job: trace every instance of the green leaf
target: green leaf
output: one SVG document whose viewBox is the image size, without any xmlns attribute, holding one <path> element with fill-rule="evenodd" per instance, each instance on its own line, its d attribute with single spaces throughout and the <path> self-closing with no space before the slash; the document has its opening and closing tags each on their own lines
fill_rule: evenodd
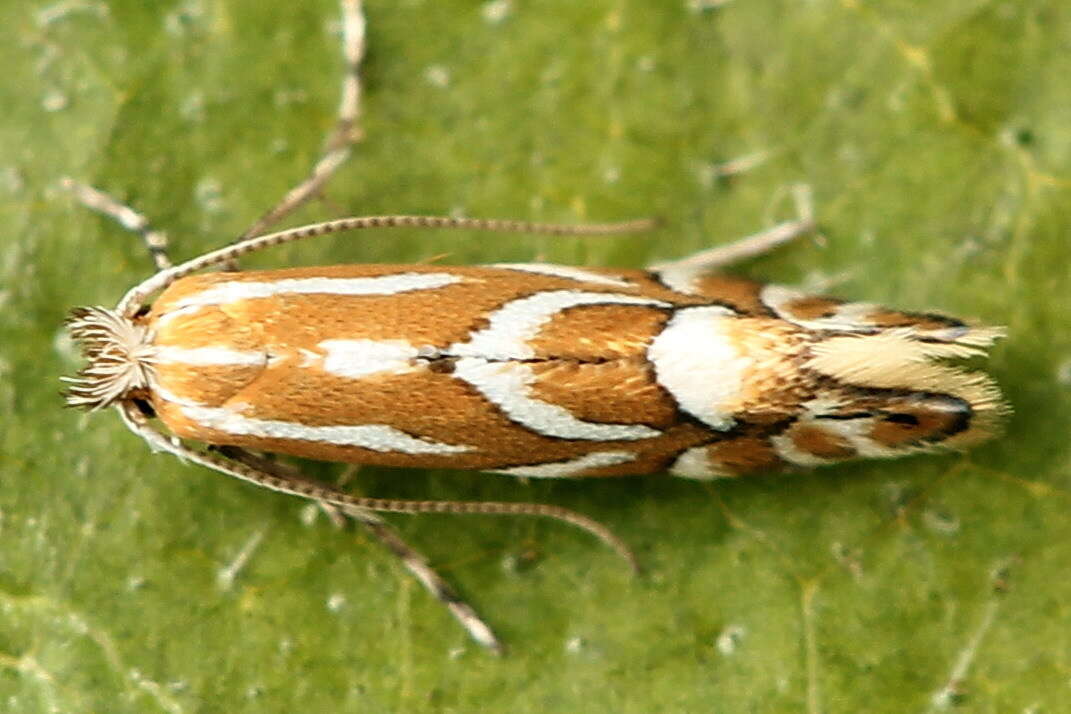
<svg viewBox="0 0 1071 714">
<path fill-rule="evenodd" d="M 0 479 L 0 702 L 12 712 L 290 712 L 294 711 L 733 712 L 1067 711 L 1071 665 L 1071 518 L 1071 260 L 1071 130 L 1067 7 L 1042 0 L 730 2 L 702 11 L 686 0 L 370 1 L 362 141 L 325 194 L 293 218 L 295 224 L 353 213 L 428 212 L 577 222 L 660 215 L 666 227 L 641 237 L 577 239 L 400 232 L 363 233 L 271 251 L 251 264 L 401 261 L 546 261 L 634 267 L 730 240 L 791 216 L 790 186 L 811 185 L 824 235 L 741 267 L 746 274 L 912 309 L 936 309 L 1009 328 L 988 366 L 1017 410 L 1004 437 L 964 456 L 926 457 L 705 485 L 666 478 L 525 483 L 495 475 L 363 469 L 353 491 L 403 497 L 546 501 L 592 514 L 636 546 L 649 572 L 637 580 L 608 551 L 579 532 L 534 519 L 433 516 L 391 519 L 476 605 L 512 647 L 503 660 L 481 652 L 391 557 L 359 531 L 337 531 L 305 505 L 148 452 L 110 413 L 86 417 L 60 408 L 57 377 L 78 367 L 59 321 L 74 304 L 111 304 L 150 269 L 136 238 L 79 206 L 58 187 L 63 175 L 89 182 L 129 202 L 169 232 L 176 256 L 192 256 L 237 235 L 311 168 L 333 123 L 341 71 L 337 8 L 332 2 L 17 0 L 0 6 L 0 218 Z M 720 177 L 718 167 L 743 157 L 757 164 L 738 176 Z"/>
</svg>

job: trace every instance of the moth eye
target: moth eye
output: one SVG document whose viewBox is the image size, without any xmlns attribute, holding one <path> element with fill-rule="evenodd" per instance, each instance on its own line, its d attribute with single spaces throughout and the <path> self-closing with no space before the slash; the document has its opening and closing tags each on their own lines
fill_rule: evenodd
<svg viewBox="0 0 1071 714">
<path fill-rule="evenodd" d="M 134 404 L 142 414 L 148 418 L 155 418 L 156 414 L 155 410 L 147 400 L 139 398 L 133 400 Z"/>
</svg>

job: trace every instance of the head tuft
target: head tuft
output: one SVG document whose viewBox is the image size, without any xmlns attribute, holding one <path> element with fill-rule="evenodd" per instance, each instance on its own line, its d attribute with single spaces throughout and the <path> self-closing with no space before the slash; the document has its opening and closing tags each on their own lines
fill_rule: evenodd
<svg viewBox="0 0 1071 714">
<path fill-rule="evenodd" d="M 128 398 L 134 393 L 149 387 L 153 378 L 153 349 L 149 329 L 114 311 L 99 307 L 84 307 L 72 310 L 64 323 L 70 335 L 81 347 L 83 355 L 88 364 L 73 377 L 60 378 L 69 386 L 64 395 L 67 405 L 92 411 L 101 409 Z"/>
</svg>

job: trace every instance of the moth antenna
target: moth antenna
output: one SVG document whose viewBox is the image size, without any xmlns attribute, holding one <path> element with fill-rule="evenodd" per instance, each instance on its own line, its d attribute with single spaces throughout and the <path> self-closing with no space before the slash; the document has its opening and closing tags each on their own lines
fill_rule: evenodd
<svg viewBox="0 0 1071 714">
<path fill-rule="evenodd" d="M 360 498 L 362 506 L 374 511 L 413 514 L 425 513 L 503 515 L 523 515 L 548 517 L 574 526 L 586 531 L 617 552 L 628 564 L 635 574 L 639 574 L 641 570 L 637 559 L 629 547 L 609 529 L 598 521 L 572 510 L 548 504 L 524 502 L 408 500 Z"/>
<path fill-rule="evenodd" d="M 387 499 L 352 496 L 320 483 L 307 479 L 270 473 L 223 457 L 189 448 L 176 438 L 169 437 L 148 424 L 144 417 L 130 401 L 116 404 L 127 427 L 147 442 L 153 450 L 168 452 L 182 459 L 271 490 L 331 504 L 344 509 L 362 509 L 370 511 L 414 514 L 423 513 L 477 514 L 494 515 L 527 515 L 547 517 L 575 526 L 589 533 L 617 552 L 636 574 L 640 572 L 638 561 L 631 549 L 607 527 L 591 518 L 569 509 L 548 504 L 517 502 L 444 501 Z"/>
<path fill-rule="evenodd" d="M 573 224 L 539 223 L 515 220 L 406 215 L 384 215 L 342 218 L 293 228 L 252 238 L 214 250 L 157 273 L 133 288 L 122 298 L 116 309 L 122 315 L 133 317 L 151 295 L 165 288 L 177 280 L 208 267 L 232 261 L 242 256 L 287 243 L 341 232 L 378 228 L 413 228 L 471 230 L 498 233 L 525 233 L 567 236 L 592 236 L 644 231 L 654 228 L 657 224 L 656 219 L 637 219 L 623 222 L 594 224 Z"/>
</svg>

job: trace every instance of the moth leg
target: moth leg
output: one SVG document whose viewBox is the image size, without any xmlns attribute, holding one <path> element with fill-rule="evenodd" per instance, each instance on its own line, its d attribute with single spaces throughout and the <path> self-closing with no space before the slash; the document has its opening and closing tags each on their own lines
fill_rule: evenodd
<svg viewBox="0 0 1071 714">
<path fill-rule="evenodd" d="M 428 559 L 402 539 L 395 529 L 372 511 L 351 506 L 330 504 L 323 501 L 317 501 L 321 507 L 333 521 L 344 515 L 358 522 L 377 540 L 400 560 L 404 566 L 425 588 L 435 598 L 442 603 L 476 642 L 497 654 L 503 654 L 506 649 L 491 628 L 471 605 L 429 564 Z M 272 474 L 280 478 L 295 481 L 307 480 L 295 467 L 234 447 L 217 447 L 217 451 L 229 458 L 252 468 Z"/>
<path fill-rule="evenodd" d="M 408 545 L 393 528 L 369 511 L 344 506 L 345 514 L 359 522 L 388 549 L 396 555 L 415 578 L 438 600 L 445 606 L 459 623 L 477 643 L 500 655 L 505 652 L 504 646 L 495 633 L 474 608 L 462 599 L 461 595 L 440 576 L 423 555 Z"/>
<path fill-rule="evenodd" d="M 686 285 L 699 276 L 741 261 L 768 253 L 776 248 L 816 230 L 810 188 L 804 185 L 798 185 L 793 188 L 793 196 L 797 211 L 797 219 L 784 222 L 762 232 L 673 261 L 656 264 L 649 268 L 662 282 L 673 287 Z"/>
<path fill-rule="evenodd" d="M 337 506 L 321 501 L 318 504 L 320 509 L 332 522 L 337 528 L 341 528 L 345 522 L 345 516 Z M 348 464 L 335 482 L 336 488 L 342 489 L 347 485 L 359 468 L 357 464 Z"/>
<path fill-rule="evenodd" d="M 360 112 L 360 102 L 362 90 L 359 68 L 365 52 L 365 21 L 361 0 L 341 0 L 342 44 L 346 67 L 341 87 L 341 96 L 335 125 L 326 140 L 324 153 L 304 180 L 285 194 L 277 204 L 259 218 L 233 242 L 240 242 L 264 233 L 272 226 L 320 192 L 324 186 L 336 171 L 349 157 L 352 144 L 359 140 L 361 134 L 357 124 Z"/>
<path fill-rule="evenodd" d="M 157 270 L 162 270 L 172 267 L 173 263 L 167 252 L 168 240 L 165 232 L 153 228 L 147 218 L 132 208 L 100 190 L 67 177 L 61 180 L 62 186 L 73 194 L 80 203 L 91 210 L 111 218 L 125 228 L 140 235 Z"/>
</svg>

